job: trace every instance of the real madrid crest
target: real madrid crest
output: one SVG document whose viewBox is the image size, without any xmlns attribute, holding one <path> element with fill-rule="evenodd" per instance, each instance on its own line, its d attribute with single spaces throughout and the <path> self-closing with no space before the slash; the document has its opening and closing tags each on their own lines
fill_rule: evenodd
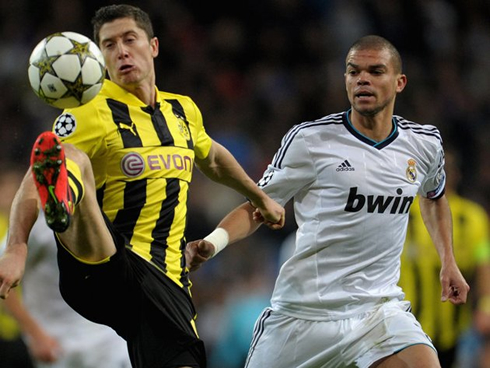
<svg viewBox="0 0 490 368">
<path fill-rule="evenodd" d="M 190 140 L 190 133 L 186 123 L 184 119 L 181 115 L 177 114 L 174 115 L 177 117 L 177 122 L 179 130 L 182 136 L 188 141 Z"/>
<path fill-rule="evenodd" d="M 409 181 L 409 182 L 414 183 L 416 180 L 417 178 L 416 161 L 412 158 L 407 161 L 408 165 L 407 169 L 406 170 L 406 176 Z"/>
</svg>

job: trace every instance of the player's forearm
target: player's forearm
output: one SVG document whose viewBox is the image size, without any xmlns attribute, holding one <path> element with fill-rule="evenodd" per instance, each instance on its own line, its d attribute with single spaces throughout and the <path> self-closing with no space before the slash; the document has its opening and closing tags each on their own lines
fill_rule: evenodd
<svg viewBox="0 0 490 368">
<path fill-rule="evenodd" d="M 9 221 L 9 229 L 7 245 L 3 254 L 0 258 L 0 298 L 4 299 L 7 298 L 11 289 L 19 284 L 24 272 L 25 264 L 27 257 L 27 243 L 30 232 L 38 214 L 38 199 L 37 199 L 33 180 L 28 173 L 25 177 L 20 187 L 13 200 Z"/>
<path fill-rule="evenodd" d="M 188 243 L 186 251 L 186 257 L 188 266 L 191 271 L 198 269 L 207 259 L 215 256 L 230 244 L 245 238 L 253 233 L 261 225 L 254 220 L 253 214 L 256 209 L 247 202 L 246 202 L 229 213 L 218 225 L 215 230 L 208 235 L 202 240 L 195 241 Z"/>
<path fill-rule="evenodd" d="M 207 158 L 203 160 L 196 160 L 196 163 L 201 171 L 209 178 L 214 181 L 231 188 L 246 197 L 257 206 L 261 206 L 265 198 L 265 194 L 258 188 L 256 184 L 249 176 L 229 151 L 217 142 L 213 142 L 211 150 Z"/>
<path fill-rule="evenodd" d="M 446 197 L 444 196 L 436 200 L 433 200 L 425 198 L 421 198 L 420 203 L 421 212 L 424 222 L 439 255 L 443 266 L 448 262 L 452 263 L 455 262 L 453 247 L 452 218 L 450 208 Z"/>
<path fill-rule="evenodd" d="M 39 210 L 39 201 L 35 185 L 30 172 L 30 170 L 24 178 L 19 189 L 16 194 L 12 203 L 9 220 L 9 235 L 7 247 L 7 252 L 9 247 L 19 244 L 26 244 L 31 230 L 38 216 Z"/>
<path fill-rule="evenodd" d="M 248 202 L 243 204 L 236 208 L 226 216 L 223 219 L 218 225 L 218 228 L 224 228 L 228 234 L 229 239 L 228 242 L 230 244 L 234 243 L 247 237 L 256 231 L 260 227 L 260 223 L 255 222 L 253 219 L 254 206 L 253 208 Z"/>
</svg>

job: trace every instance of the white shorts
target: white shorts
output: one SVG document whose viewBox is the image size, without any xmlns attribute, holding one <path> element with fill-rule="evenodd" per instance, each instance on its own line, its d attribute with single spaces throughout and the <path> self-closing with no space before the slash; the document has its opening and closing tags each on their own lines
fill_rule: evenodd
<svg viewBox="0 0 490 368">
<path fill-rule="evenodd" d="M 415 344 L 425 344 L 435 349 L 430 339 L 423 331 L 419 323 L 410 311 L 410 302 L 394 300 L 379 305 L 371 311 L 355 317 L 342 320 L 330 321 L 314 321 L 294 318 L 284 315 L 269 308 L 265 309 L 255 324 L 253 337 L 245 368 L 341 368 L 352 367 L 367 368 L 380 359 L 389 356 Z"/>
</svg>

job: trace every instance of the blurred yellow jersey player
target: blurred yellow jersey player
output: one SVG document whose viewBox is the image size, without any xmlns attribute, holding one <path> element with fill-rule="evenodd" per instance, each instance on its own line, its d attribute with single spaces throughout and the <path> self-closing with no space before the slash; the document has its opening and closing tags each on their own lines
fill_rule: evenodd
<svg viewBox="0 0 490 368">
<path fill-rule="evenodd" d="M 426 228 L 425 230 L 417 199 L 411 209 L 406 242 L 402 256 L 400 284 L 406 295 L 406 299 L 412 302 L 413 312 L 422 325 L 425 332 L 430 336 L 438 350 L 440 360 L 443 368 L 450 368 L 455 361 L 456 346 L 462 333 L 469 329 L 473 320 L 474 306 L 479 295 L 489 293 L 483 290 L 484 282 L 481 278 L 488 268 L 489 260 L 488 242 L 489 232 L 489 218 L 484 208 L 477 203 L 455 193 L 460 174 L 457 167 L 456 157 L 446 151 L 446 159 L 447 181 L 446 192 L 452 213 L 454 238 L 453 243 L 456 259 L 462 273 L 473 289 L 470 295 L 471 300 L 463 305 L 456 306 L 450 303 L 442 303 L 439 278 L 440 261 Z"/>
</svg>

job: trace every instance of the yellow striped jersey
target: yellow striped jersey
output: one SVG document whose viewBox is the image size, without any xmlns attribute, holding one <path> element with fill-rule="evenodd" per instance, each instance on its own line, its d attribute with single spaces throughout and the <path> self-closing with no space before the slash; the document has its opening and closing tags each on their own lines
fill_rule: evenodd
<svg viewBox="0 0 490 368">
<path fill-rule="evenodd" d="M 204 158 L 208 155 L 211 145 L 211 140 L 204 128 L 201 114 L 197 106 L 189 97 L 157 90 L 157 103 L 155 108 L 146 105 L 135 96 L 107 79 L 99 95 L 89 103 L 81 107 L 65 110 L 55 121 L 53 130 L 63 142 L 70 143 L 87 153 L 91 161 L 95 178 L 99 205 L 120 233 L 128 239 L 132 250 L 161 269 L 178 285 L 185 288 L 189 287 L 184 257 L 187 198 L 195 157 Z"/>
<path fill-rule="evenodd" d="M 449 302 L 440 302 L 441 288 L 439 276 L 441 264 L 436 250 L 424 225 L 420 212 L 418 199 L 411 208 L 406 241 L 402 257 L 400 284 L 406 295 L 406 299 L 411 301 L 414 313 L 424 330 L 431 338 L 438 349 L 445 350 L 454 347 L 460 334 L 470 326 L 472 315 L 472 300 L 463 305 L 455 306 Z M 448 198 L 451 208 L 453 221 L 454 251 L 457 263 L 466 280 L 470 283 L 474 276 L 478 261 L 479 248 L 488 246 L 489 220 L 485 211 L 479 204 L 454 194 L 448 194 Z"/>
</svg>

